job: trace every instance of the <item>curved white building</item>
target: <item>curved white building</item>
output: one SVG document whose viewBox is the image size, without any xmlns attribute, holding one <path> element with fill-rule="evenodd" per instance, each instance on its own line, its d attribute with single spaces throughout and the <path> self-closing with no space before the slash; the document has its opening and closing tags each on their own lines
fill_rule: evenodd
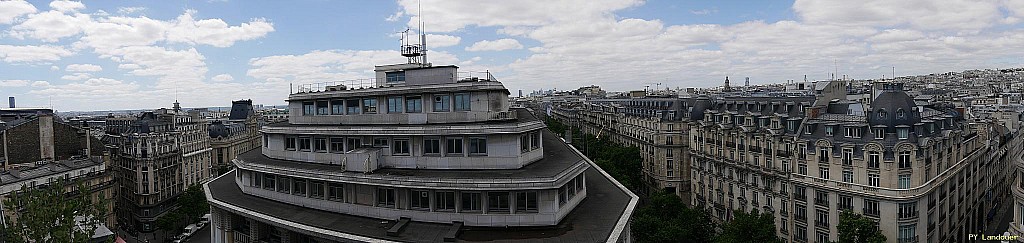
<svg viewBox="0 0 1024 243">
<path fill-rule="evenodd" d="M 457 67 L 410 63 L 375 67 L 376 79 L 303 85 L 288 98 L 290 116 L 288 122 L 266 125 L 262 130 L 262 148 L 242 154 L 233 160 L 236 170 L 209 182 L 206 186 L 213 216 L 212 237 L 214 242 L 332 242 L 377 241 L 426 242 L 461 240 L 514 240 L 604 242 L 629 241 L 628 220 L 637 198 L 544 127 L 544 123 L 524 108 L 510 108 L 507 89 L 488 73 L 460 73 Z"/>
</svg>

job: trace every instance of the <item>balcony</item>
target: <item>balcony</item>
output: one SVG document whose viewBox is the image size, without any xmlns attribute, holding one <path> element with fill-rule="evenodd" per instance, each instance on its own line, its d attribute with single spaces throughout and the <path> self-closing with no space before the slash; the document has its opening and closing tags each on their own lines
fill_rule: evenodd
<svg viewBox="0 0 1024 243">
<path fill-rule="evenodd" d="M 878 209 L 873 209 L 863 208 L 863 214 L 867 216 L 878 217 L 880 213 Z"/>
<path fill-rule="evenodd" d="M 819 228 L 828 229 L 829 227 L 829 226 L 828 222 L 824 221 L 815 220 L 815 226 Z"/>
<path fill-rule="evenodd" d="M 827 207 L 829 207 L 829 203 L 828 200 L 820 199 L 815 199 L 815 205 Z"/>
<path fill-rule="evenodd" d="M 916 236 L 910 236 L 912 237 L 904 238 L 899 238 L 898 237 L 897 242 L 902 243 L 917 243 L 918 241 L 918 237 Z"/>
<path fill-rule="evenodd" d="M 517 113 L 514 111 L 500 111 L 498 112 L 494 112 L 490 113 L 490 117 L 489 120 L 494 121 L 512 120 L 516 120 L 517 118 Z"/>
<path fill-rule="evenodd" d="M 806 201 L 806 195 L 802 194 L 795 194 L 794 192 L 793 197 L 794 199 L 800 201 Z"/>
</svg>

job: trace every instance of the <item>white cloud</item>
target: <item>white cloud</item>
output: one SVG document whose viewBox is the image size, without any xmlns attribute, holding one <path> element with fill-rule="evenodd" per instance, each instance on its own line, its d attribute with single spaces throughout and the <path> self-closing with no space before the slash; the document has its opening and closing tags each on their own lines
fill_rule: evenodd
<svg viewBox="0 0 1024 243">
<path fill-rule="evenodd" d="M 59 71 L 60 69 L 60 67 L 56 66 L 51 66 L 50 69 L 52 71 Z"/>
<path fill-rule="evenodd" d="M 50 87 L 51 85 L 49 82 L 45 81 L 36 81 L 31 84 L 32 87 Z"/>
<path fill-rule="evenodd" d="M 480 41 L 475 43 L 469 47 L 466 48 L 467 51 L 498 51 L 516 49 L 522 49 L 524 46 L 517 41 L 518 40 L 505 38 L 492 41 L 486 40 Z"/>
<path fill-rule="evenodd" d="M 461 42 L 461 37 L 448 35 L 428 34 L 426 36 L 427 40 L 428 48 L 439 48 L 453 46 L 457 45 Z"/>
<path fill-rule="evenodd" d="M 170 42 L 175 42 L 195 44 L 204 44 L 219 47 L 228 47 L 239 41 L 249 40 L 263 37 L 270 32 L 274 31 L 273 24 L 263 19 L 255 19 L 247 23 L 243 23 L 237 26 L 230 26 L 221 19 L 209 19 L 195 20 L 193 17 L 195 10 L 190 10 L 177 18 L 175 23 L 167 31 L 168 35 L 166 39 Z"/>
<path fill-rule="evenodd" d="M 84 9 L 86 7 L 83 3 L 76 1 L 67 1 L 60 0 L 54 1 L 48 5 L 54 10 L 62 12 L 71 12 L 76 11 L 80 9 Z"/>
<path fill-rule="evenodd" d="M 711 9 L 692 10 L 691 9 L 690 13 L 696 15 L 706 15 L 718 13 L 718 9 L 717 8 L 713 8 Z"/>
<path fill-rule="evenodd" d="M 27 80 L 0 80 L 0 87 L 21 87 L 29 85 L 29 81 Z"/>
<path fill-rule="evenodd" d="M 54 10 L 28 15 L 26 20 L 11 28 L 9 32 L 11 36 L 21 39 L 28 38 L 38 39 L 47 42 L 55 42 L 63 38 L 74 36 L 82 32 L 82 28 L 92 21 L 89 15 L 78 13 L 72 13 L 69 15 L 59 11 Z"/>
<path fill-rule="evenodd" d="M 119 7 L 118 9 L 118 13 L 122 15 L 128 15 L 134 13 L 141 12 L 147 9 L 144 7 Z"/>
<path fill-rule="evenodd" d="M 0 1 L 0 24 L 10 24 L 15 22 L 20 16 L 28 14 L 37 12 L 37 9 L 31 4 L 25 1 Z"/>
<path fill-rule="evenodd" d="M 98 72 L 103 70 L 101 66 L 92 64 L 71 64 L 67 66 L 65 70 L 69 72 Z"/>
<path fill-rule="evenodd" d="M 385 20 L 389 22 L 395 22 L 399 20 L 404 16 L 404 12 L 399 11 L 387 17 Z"/>
<path fill-rule="evenodd" d="M 220 74 L 211 78 L 212 81 L 217 82 L 224 82 L 233 81 L 234 79 L 231 75 L 227 74 Z"/>
<path fill-rule="evenodd" d="M 838 25 L 865 25 L 885 27 L 896 27 L 903 25 L 929 30 L 977 30 L 992 26 L 1003 15 L 1000 10 L 1000 2 L 991 0 L 985 1 L 963 0 L 917 0 L 895 1 L 877 0 L 855 1 L 831 0 L 796 0 L 793 6 L 794 11 L 804 20 L 810 23 L 824 23 Z"/>
<path fill-rule="evenodd" d="M 20 62 L 36 62 L 55 61 L 59 60 L 63 57 L 70 56 L 76 53 L 61 46 L 39 45 L 41 46 L 25 45 L 18 46 L 14 45 L 0 45 L 0 57 L 4 61 L 9 63 Z"/>
<path fill-rule="evenodd" d="M 67 80 L 74 80 L 72 81 L 85 80 L 93 77 L 92 76 L 92 75 L 88 73 L 73 73 L 75 74 L 63 75 L 60 79 Z"/>
<path fill-rule="evenodd" d="M 568 22 L 587 19 L 592 19 L 601 15 L 606 15 L 611 11 L 624 9 L 642 4 L 643 0 L 574 0 L 560 1 L 538 0 L 526 0 L 495 2 L 489 1 L 438 1 L 420 5 L 418 0 L 400 0 L 399 5 L 403 8 L 403 12 L 411 16 L 408 22 L 409 27 L 418 27 L 420 11 L 418 7 L 422 6 L 422 15 L 426 17 L 425 22 L 429 24 L 428 30 L 436 32 L 451 32 L 470 26 L 535 26 L 560 22 Z"/>
</svg>

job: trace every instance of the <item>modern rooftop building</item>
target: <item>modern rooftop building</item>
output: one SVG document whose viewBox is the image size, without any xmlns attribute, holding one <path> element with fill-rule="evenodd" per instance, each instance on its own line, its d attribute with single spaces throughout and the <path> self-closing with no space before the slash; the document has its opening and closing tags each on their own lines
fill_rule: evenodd
<svg viewBox="0 0 1024 243">
<path fill-rule="evenodd" d="M 514 241 L 552 242 L 629 242 L 629 218 L 637 201 L 637 197 L 552 133 L 527 109 L 509 107 L 508 90 L 488 72 L 460 72 L 456 66 L 432 66 L 423 60 L 423 45 L 403 45 L 402 53 L 411 59 L 407 64 L 375 66 L 375 79 L 302 85 L 288 97 L 289 115 L 287 122 L 270 124 L 262 128 L 262 147 L 240 155 L 232 161 L 237 169 L 205 184 L 212 213 L 212 238 L 214 242 L 365 242 Z"/>
</svg>

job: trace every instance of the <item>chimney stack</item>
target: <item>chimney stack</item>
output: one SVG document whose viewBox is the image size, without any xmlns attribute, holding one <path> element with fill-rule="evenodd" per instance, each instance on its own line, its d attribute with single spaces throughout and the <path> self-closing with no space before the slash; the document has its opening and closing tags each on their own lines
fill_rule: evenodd
<svg viewBox="0 0 1024 243">
<path fill-rule="evenodd" d="M 16 108 L 15 99 L 16 98 L 12 96 L 10 97 L 9 98 L 9 108 Z"/>
</svg>

